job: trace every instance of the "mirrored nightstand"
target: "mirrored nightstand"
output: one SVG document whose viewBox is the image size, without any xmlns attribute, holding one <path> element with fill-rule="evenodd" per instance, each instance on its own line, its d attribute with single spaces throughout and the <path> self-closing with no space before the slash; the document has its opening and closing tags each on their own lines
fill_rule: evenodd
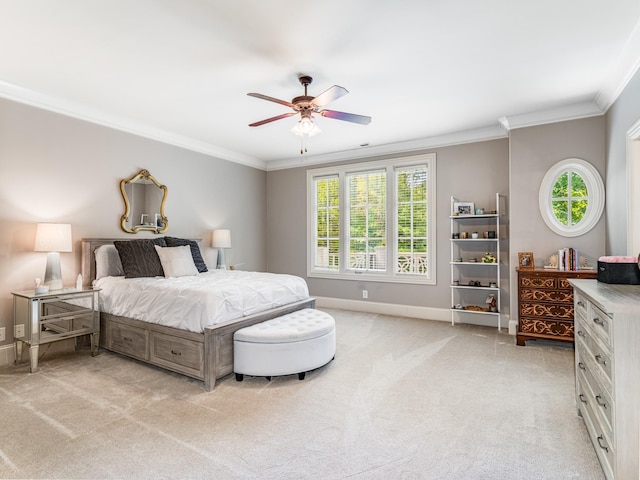
<svg viewBox="0 0 640 480">
<path fill-rule="evenodd" d="M 22 345 L 27 345 L 29 349 L 30 361 L 30 371 L 34 374 L 38 369 L 39 345 L 66 339 L 89 335 L 91 340 L 91 356 L 98 354 L 99 343 L 100 321 L 98 300 L 99 290 L 95 289 L 73 289 L 69 288 L 36 295 L 35 290 L 16 292 L 12 292 L 14 312 L 14 343 L 16 364 L 22 362 Z"/>
</svg>

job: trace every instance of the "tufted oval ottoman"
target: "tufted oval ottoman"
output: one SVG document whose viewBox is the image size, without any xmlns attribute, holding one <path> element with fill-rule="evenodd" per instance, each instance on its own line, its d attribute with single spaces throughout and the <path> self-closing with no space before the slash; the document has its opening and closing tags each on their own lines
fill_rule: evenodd
<svg viewBox="0 0 640 480">
<path fill-rule="evenodd" d="M 244 374 L 269 377 L 279 375 L 298 374 L 300 380 L 304 379 L 306 372 L 323 366 L 334 358 L 336 349 L 335 320 L 327 313 L 313 309 L 302 309 L 264 322 L 237 330 L 234 334 L 234 369 L 237 381 L 242 381 Z"/>
</svg>

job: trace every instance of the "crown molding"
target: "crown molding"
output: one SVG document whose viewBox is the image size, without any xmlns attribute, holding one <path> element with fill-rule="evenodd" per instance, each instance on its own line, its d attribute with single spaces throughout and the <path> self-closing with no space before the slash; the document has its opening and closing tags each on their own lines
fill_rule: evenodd
<svg viewBox="0 0 640 480">
<path fill-rule="evenodd" d="M 267 163 L 267 171 L 270 171 L 316 165 L 348 160 L 357 160 L 393 154 L 400 154 L 413 153 L 427 149 L 505 138 L 509 135 L 498 125 L 488 127 L 451 133 L 442 135 L 409 141 L 392 143 L 374 146 L 361 147 L 361 148 L 319 155 L 305 155 L 297 157 L 279 160 L 272 160 Z"/>
<path fill-rule="evenodd" d="M 109 114 L 105 112 L 90 108 L 84 105 L 64 99 L 47 95 L 0 80 L 0 97 L 20 103 L 110 128 L 175 146 L 225 160 L 264 170 L 266 169 L 266 162 L 256 158 L 218 147 L 214 145 L 143 124 L 124 117 Z"/>
<path fill-rule="evenodd" d="M 513 115 L 501 117 L 498 121 L 502 127 L 507 131 L 515 129 L 535 126 L 540 125 L 601 115 L 605 113 L 594 101 L 587 101 L 550 109 L 518 115 Z"/>
</svg>

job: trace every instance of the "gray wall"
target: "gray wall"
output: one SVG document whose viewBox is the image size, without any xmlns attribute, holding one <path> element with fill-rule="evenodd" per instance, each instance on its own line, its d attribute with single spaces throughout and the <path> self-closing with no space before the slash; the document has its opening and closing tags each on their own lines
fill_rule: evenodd
<svg viewBox="0 0 640 480">
<path fill-rule="evenodd" d="M 170 224 L 168 234 L 204 239 L 203 254 L 212 263 L 212 251 L 208 248 L 212 228 L 231 228 L 233 248 L 227 254 L 228 264 L 242 264 L 242 268 L 296 274 L 306 278 L 306 167 L 266 172 L 9 101 L 0 99 L 0 327 L 6 327 L 7 343 L 11 342 L 12 320 L 11 291 L 31 288 L 35 277 L 44 275 L 45 254 L 32 252 L 36 222 L 67 222 L 73 225 L 74 252 L 62 254 L 64 283 L 72 285 L 80 269 L 80 239 L 84 237 L 129 237 L 118 228 L 123 207 L 118 184 L 144 167 L 169 188 L 166 211 Z M 429 286 L 308 279 L 312 295 L 360 300 L 362 288 L 369 290 L 369 301 L 449 309 L 449 197 L 453 195 L 490 209 L 495 192 L 509 193 L 511 274 L 516 268 L 518 251 L 533 251 L 539 267 L 556 248 L 574 246 L 594 258 L 601 254 L 626 254 L 626 132 L 640 117 L 640 74 L 638 72 L 605 116 L 514 130 L 508 139 L 431 149 L 437 154 L 437 285 Z M 571 240 L 550 232 L 540 217 L 537 204 L 539 183 L 551 164 L 568 157 L 585 158 L 597 167 L 605 180 L 607 199 L 604 219 L 588 234 Z M 142 233 L 135 238 L 153 235 Z M 511 287 L 513 305 L 515 292 Z"/>
<path fill-rule="evenodd" d="M 636 122 L 640 121 L 640 69 L 628 84 L 612 107 L 608 111 L 606 116 L 607 158 L 607 179 L 605 185 L 607 193 L 607 202 L 605 206 L 607 217 L 607 253 L 611 255 L 637 255 L 638 252 L 627 252 L 627 205 L 628 197 L 626 189 L 627 183 L 627 159 L 626 144 L 627 132 Z M 634 188 L 640 188 L 639 184 Z"/>
<path fill-rule="evenodd" d="M 513 130 L 510 136 L 511 147 L 510 182 L 510 225 L 511 229 L 510 244 L 512 277 L 511 286 L 511 305 L 515 307 L 517 300 L 515 269 L 518 264 L 518 251 L 533 251 L 536 267 L 546 266 L 549 256 L 560 248 L 569 247 L 576 248 L 589 258 L 589 264 L 593 266 L 599 256 L 606 254 L 605 243 L 605 214 L 590 232 L 580 236 L 571 238 L 560 236 L 549 229 L 544 222 L 540 213 L 538 203 L 538 193 L 541 182 L 547 170 L 557 162 L 567 158 L 580 158 L 592 163 L 605 181 L 605 139 L 604 116 L 589 118 Z"/>
<path fill-rule="evenodd" d="M 450 308 L 450 270 L 449 266 L 450 248 L 450 199 L 452 195 L 462 200 L 475 202 L 476 206 L 492 209 L 495 204 L 495 193 L 508 193 L 508 139 L 495 140 L 433 149 L 423 153 L 436 153 L 437 187 L 437 217 L 436 221 L 437 263 L 437 284 L 433 286 L 311 278 L 306 277 L 306 170 L 315 166 L 267 172 L 267 249 L 268 271 L 295 274 L 306 278 L 312 295 L 351 300 L 362 300 L 361 289 L 368 289 L 370 301 L 423 307 Z"/>
<path fill-rule="evenodd" d="M 12 298 L 10 292 L 33 288 L 33 278 L 44 276 L 46 254 L 33 252 L 36 222 L 72 223 L 73 252 L 60 254 L 64 284 L 73 285 L 80 270 L 80 240 L 85 237 L 115 237 L 138 238 L 154 236 L 148 233 L 126 234 L 119 227 L 124 207 L 118 183 L 145 168 L 168 188 L 166 212 L 169 222 L 168 235 L 203 239 L 203 254 L 211 265 L 214 252 L 209 247 L 213 228 L 227 228 L 231 230 L 233 248 L 227 252 L 227 264 L 243 263 L 242 269 L 266 270 L 265 234 L 266 230 L 266 172 L 28 106 L 0 99 L 0 327 L 6 327 L 6 344 L 12 340 Z"/>
</svg>

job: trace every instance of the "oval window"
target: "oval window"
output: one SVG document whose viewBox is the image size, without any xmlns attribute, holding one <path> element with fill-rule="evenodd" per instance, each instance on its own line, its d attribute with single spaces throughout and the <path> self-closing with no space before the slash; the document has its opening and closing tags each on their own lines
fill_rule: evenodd
<svg viewBox="0 0 640 480">
<path fill-rule="evenodd" d="M 600 218 L 604 207 L 604 185 L 598 171 L 589 163 L 576 157 L 560 161 L 549 169 L 542 180 L 539 195 L 539 208 L 544 221 L 551 230 L 563 236 L 571 237 L 581 235 L 592 229 Z"/>
</svg>

